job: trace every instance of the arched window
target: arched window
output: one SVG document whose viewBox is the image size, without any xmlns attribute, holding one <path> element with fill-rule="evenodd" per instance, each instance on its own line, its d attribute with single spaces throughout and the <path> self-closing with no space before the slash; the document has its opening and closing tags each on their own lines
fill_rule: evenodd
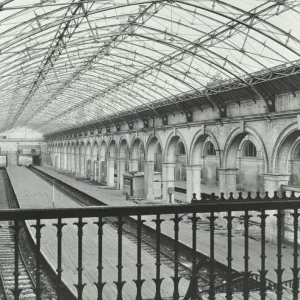
<svg viewBox="0 0 300 300">
<path fill-rule="evenodd" d="M 213 143 L 212 142 L 208 142 L 206 145 L 205 150 L 205 155 L 210 156 L 216 156 L 216 151 Z"/>
<path fill-rule="evenodd" d="M 250 141 L 248 141 L 245 145 L 243 149 L 243 156 L 246 157 L 256 157 L 257 155 L 257 151 L 255 145 Z"/>
<path fill-rule="evenodd" d="M 300 144 L 298 145 L 297 146 L 295 150 L 294 157 L 295 160 L 300 160 Z"/>
<path fill-rule="evenodd" d="M 184 144 L 181 142 L 179 142 L 177 146 L 177 155 L 184 155 L 186 154 Z"/>
<path fill-rule="evenodd" d="M 154 171 L 157 172 L 162 172 L 162 150 L 160 144 L 158 143 L 156 147 L 155 154 L 155 160 Z"/>
<path fill-rule="evenodd" d="M 175 176 L 175 180 L 184 181 L 186 180 L 186 170 L 185 166 L 186 162 L 186 153 L 184 144 L 179 140 L 176 150 L 176 159 Z"/>
<path fill-rule="evenodd" d="M 144 163 L 143 163 L 145 159 L 145 154 L 144 147 L 142 143 L 140 143 L 138 150 L 138 170 L 139 172 L 143 172 L 144 170 Z"/>
<path fill-rule="evenodd" d="M 129 172 L 129 167 L 130 151 L 128 145 L 127 145 L 125 149 L 125 171 L 128 172 Z"/>
</svg>

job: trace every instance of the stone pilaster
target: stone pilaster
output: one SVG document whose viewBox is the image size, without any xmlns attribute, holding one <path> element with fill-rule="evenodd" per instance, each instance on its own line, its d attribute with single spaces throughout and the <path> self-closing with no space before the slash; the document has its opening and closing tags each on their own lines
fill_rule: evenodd
<svg viewBox="0 0 300 300">
<path fill-rule="evenodd" d="M 290 182 L 289 181 L 292 174 L 288 173 L 289 174 L 273 173 L 263 173 L 264 183 L 264 190 L 268 192 L 269 192 L 269 196 L 271 197 L 274 195 L 274 191 L 277 191 L 279 196 L 281 195 L 281 185 L 286 185 Z"/>
<path fill-rule="evenodd" d="M 114 187 L 114 158 L 112 157 L 113 158 L 108 158 L 107 161 L 107 186 L 110 187 Z"/>
<path fill-rule="evenodd" d="M 162 166 L 162 175 L 163 189 L 162 193 L 163 197 L 163 201 L 169 203 L 170 199 L 170 197 L 168 193 L 168 188 L 170 188 L 170 187 L 174 189 L 175 175 L 175 163 L 163 163 Z M 174 202 L 174 192 L 173 195 L 171 197 L 171 202 Z"/>
<path fill-rule="evenodd" d="M 125 174 L 125 160 L 126 162 L 125 158 L 119 158 L 118 161 L 118 183 L 117 187 L 122 191 L 123 191 L 124 181 L 123 174 Z"/>
<path fill-rule="evenodd" d="M 150 201 L 153 201 L 154 199 L 154 166 L 155 162 L 153 161 L 144 161 L 144 194 L 146 199 Z"/>
<path fill-rule="evenodd" d="M 264 183 L 264 187 L 265 191 L 269 192 L 269 196 L 272 198 L 276 190 L 279 197 L 281 196 L 281 185 L 287 185 L 291 176 L 291 174 L 269 173 L 263 173 Z M 277 220 L 276 216 L 273 215 L 277 213 L 277 210 L 271 210 L 273 211 L 269 211 L 265 212 L 270 216 L 266 218 L 266 240 L 272 243 L 276 243 L 277 241 Z M 284 217 L 282 220 L 283 224 L 282 229 L 283 227 L 282 236 L 283 238 L 284 234 Z"/>
<path fill-rule="evenodd" d="M 137 172 L 138 170 L 138 164 L 139 160 L 137 159 L 130 159 L 129 162 L 129 172 Z"/>
<path fill-rule="evenodd" d="M 219 183 L 220 193 L 223 192 L 226 198 L 227 197 L 228 197 L 230 192 L 236 193 L 237 187 L 236 181 L 237 179 L 237 175 L 238 169 L 234 168 L 220 168 L 219 170 L 218 168 L 219 179 Z"/>
</svg>

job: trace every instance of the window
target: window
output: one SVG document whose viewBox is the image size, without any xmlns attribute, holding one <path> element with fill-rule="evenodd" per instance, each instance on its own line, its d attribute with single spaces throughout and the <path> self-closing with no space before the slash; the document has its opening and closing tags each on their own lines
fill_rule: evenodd
<svg viewBox="0 0 300 300">
<path fill-rule="evenodd" d="M 162 150 L 160 144 L 158 143 L 156 147 L 155 156 L 155 160 L 154 171 L 157 172 L 162 172 Z"/>
<path fill-rule="evenodd" d="M 216 156 L 216 151 L 213 143 L 212 142 L 208 142 L 206 145 L 205 151 L 205 155 L 210 156 Z"/>
<path fill-rule="evenodd" d="M 295 150 L 294 159 L 299 160 L 300 160 L 300 143 L 296 148 Z"/>
<path fill-rule="evenodd" d="M 256 157 L 257 155 L 257 151 L 255 145 L 251 142 L 249 140 L 249 143 L 248 141 L 244 147 L 243 154 L 244 157 Z"/>
<path fill-rule="evenodd" d="M 184 155 L 186 154 L 184 144 L 181 142 L 179 142 L 177 146 L 177 155 Z"/>
</svg>

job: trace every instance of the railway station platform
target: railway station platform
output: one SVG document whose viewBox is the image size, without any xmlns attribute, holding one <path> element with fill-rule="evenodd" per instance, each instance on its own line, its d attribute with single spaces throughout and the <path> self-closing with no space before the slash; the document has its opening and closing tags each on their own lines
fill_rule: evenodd
<svg viewBox="0 0 300 300">
<path fill-rule="evenodd" d="M 52 188 L 48 183 L 32 172 L 24 167 L 8 167 L 7 171 L 19 203 L 21 208 L 52 208 Z M 93 282 L 97 282 L 98 274 L 97 266 L 98 248 L 98 242 L 97 238 L 98 226 L 92 223 L 97 221 L 97 219 L 92 218 L 82 220 L 89 223 L 84 226 L 83 245 L 83 282 L 87 284 L 84 290 L 84 299 L 97 299 L 97 289 Z M 64 282 L 75 295 L 77 295 L 77 291 L 74 285 L 78 281 L 77 266 L 78 259 L 77 246 L 77 226 L 73 225 L 78 219 L 62 219 L 68 225 L 63 228 L 62 248 L 62 267 L 63 271 L 62 276 Z M 117 292 L 116 285 L 112 282 L 118 279 L 117 238 L 116 230 L 108 226 L 103 226 L 103 276 L 106 283 L 103 290 L 104 299 L 117 299 Z M 137 246 L 123 235 L 123 277 L 126 282 L 123 289 L 123 299 L 131 300 L 136 298 L 136 287 L 133 281 L 136 277 L 136 268 Z M 43 220 L 42 223 L 46 225 L 42 230 L 41 251 L 44 256 L 54 270 L 57 268 L 57 231 L 53 224 L 55 220 Z M 142 276 L 145 280 L 143 287 L 143 299 L 153 299 L 155 294 L 155 286 L 152 278 L 155 278 L 155 258 L 145 251 L 142 250 L 142 262 L 144 266 L 142 269 Z M 161 274 L 165 279 L 162 284 L 162 294 L 164 298 L 170 298 L 173 292 L 173 282 L 171 278 L 175 272 L 163 264 L 161 267 Z M 60 191 L 55 190 L 55 209 L 65 208 L 75 207 L 80 206 Z M 180 294 L 183 296 L 189 286 L 187 280 L 182 279 L 180 285 Z M 36 223 L 33 221 L 26 221 L 31 235 L 35 241 L 35 229 L 30 226 Z M 83 182 L 76 186 L 83 186 Z"/>
<path fill-rule="evenodd" d="M 132 205 L 136 203 L 125 200 L 125 196 L 119 191 L 100 188 L 77 180 L 48 168 L 42 167 L 36 167 L 45 172 L 92 196 L 104 203 L 110 206 Z M 244 272 L 244 236 L 236 234 L 232 238 L 233 261 L 232 262 L 233 269 L 239 272 Z M 228 242 L 226 230 L 215 231 L 215 259 L 220 263 L 227 266 L 227 248 Z M 277 267 L 277 246 L 267 242 L 265 245 L 267 255 L 266 264 L 267 273 L 266 278 L 277 283 L 277 274 L 275 270 Z M 260 240 L 249 239 L 249 270 L 258 274 L 261 267 L 261 261 L 260 254 L 261 244 Z M 287 244 L 282 248 L 282 266 L 284 269 L 283 276 L 283 281 L 293 279 L 293 274 L 291 268 L 293 265 L 293 248 Z M 208 229 L 203 229 L 199 228 L 197 232 L 197 251 L 209 257 L 210 249 L 210 233 Z M 192 247 L 192 235 L 191 224 L 184 222 L 180 222 L 179 241 L 183 244 Z M 170 216 L 161 216 L 165 220 L 161 225 L 161 233 L 169 237 L 174 238 L 174 223 L 170 220 Z M 154 229 L 156 224 L 152 221 L 154 216 L 142 216 L 145 221 L 144 225 Z"/>
</svg>

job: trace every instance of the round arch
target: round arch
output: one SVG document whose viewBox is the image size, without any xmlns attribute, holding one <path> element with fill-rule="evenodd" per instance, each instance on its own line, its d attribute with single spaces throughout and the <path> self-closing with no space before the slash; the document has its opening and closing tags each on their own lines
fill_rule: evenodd
<svg viewBox="0 0 300 300">
<path fill-rule="evenodd" d="M 269 172 L 269 163 L 266 149 L 263 141 L 259 134 L 250 126 L 246 126 L 245 132 L 241 133 L 240 131 L 240 127 L 238 127 L 232 131 L 227 140 L 224 147 L 224 153 L 222 163 L 222 168 L 236 168 L 236 159 L 238 155 L 239 150 L 241 149 L 241 145 L 245 139 L 249 139 L 253 142 L 257 149 L 257 150 L 261 152 L 261 158 L 263 158 L 264 164 L 264 172 Z"/>
<path fill-rule="evenodd" d="M 151 134 L 148 139 L 146 143 L 145 151 L 145 156 L 148 162 L 149 161 L 154 161 L 155 159 L 155 150 L 157 146 L 157 144 L 160 144 L 161 150 L 163 156 L 163 146 L 164 146 L 159 135 L 155 135 Z"/>
<path fill-rule="evenodd" d="M 139 137 L 135 137 L 132 141 L 130 150 L 131 164 L 131 171 L 135 171 L 142 172 L 144 171 L 144 166 L 145 154 L 146 154 L 145 150 L 145 146 L 143 140 Z"/>
<path fill-rule="evenodd" d="M 127 147 L 130 153 L 129 147 L 129 143 L 127 138 L 126 137 L 122 137 L 119 142 L 118 148 L 119 150 L 119 154 L 118 152 L 119 158 L 126 158 L 126 151 Z"/>
<path fill-rule="evenodd" d="M 175 160 L 176 150 L 176 146 L 179 140 L 182 142 L 185 148 L 186 156 L 186 164 L 189 160 L 188 149 L 187 144 L 182 134 L 178 132 L 177 132 L 175 136 L 173 132 L 168 136 L 165 148 L 164 159 L 165 162 L 174 162 Z"/>
<path fill-rule="evenodd" d="M 289 167 L 288 163 L 289 159 L 291 156 L 294 144 L 298 139 L 300 136 L 300 131 L 298 128 L 298 124 L 296 123 L 292 123 L 283 130 L 276 141 L 273 149 L 271 161 L 272 163 L 272 169 L 273 173 L 289 173 Z"/>
<path fill-rule="evenodd" d="M 206 129 L 204 133 L 201 129 L 194 136 L 191 145 L 189 157 L 190 157 L 190 160 L 188 161 L 190 165 L 196 164 L 200 164 L 201 162 L 201 157 L 204 155 L 203 150 L 207 141 L 212 142 L 215 148 L 217 156 L 220 158 L 219 151 L 220 150 L 218 141 L 214 135 L 211 131 L 207 130 Z"/>
</svg>

